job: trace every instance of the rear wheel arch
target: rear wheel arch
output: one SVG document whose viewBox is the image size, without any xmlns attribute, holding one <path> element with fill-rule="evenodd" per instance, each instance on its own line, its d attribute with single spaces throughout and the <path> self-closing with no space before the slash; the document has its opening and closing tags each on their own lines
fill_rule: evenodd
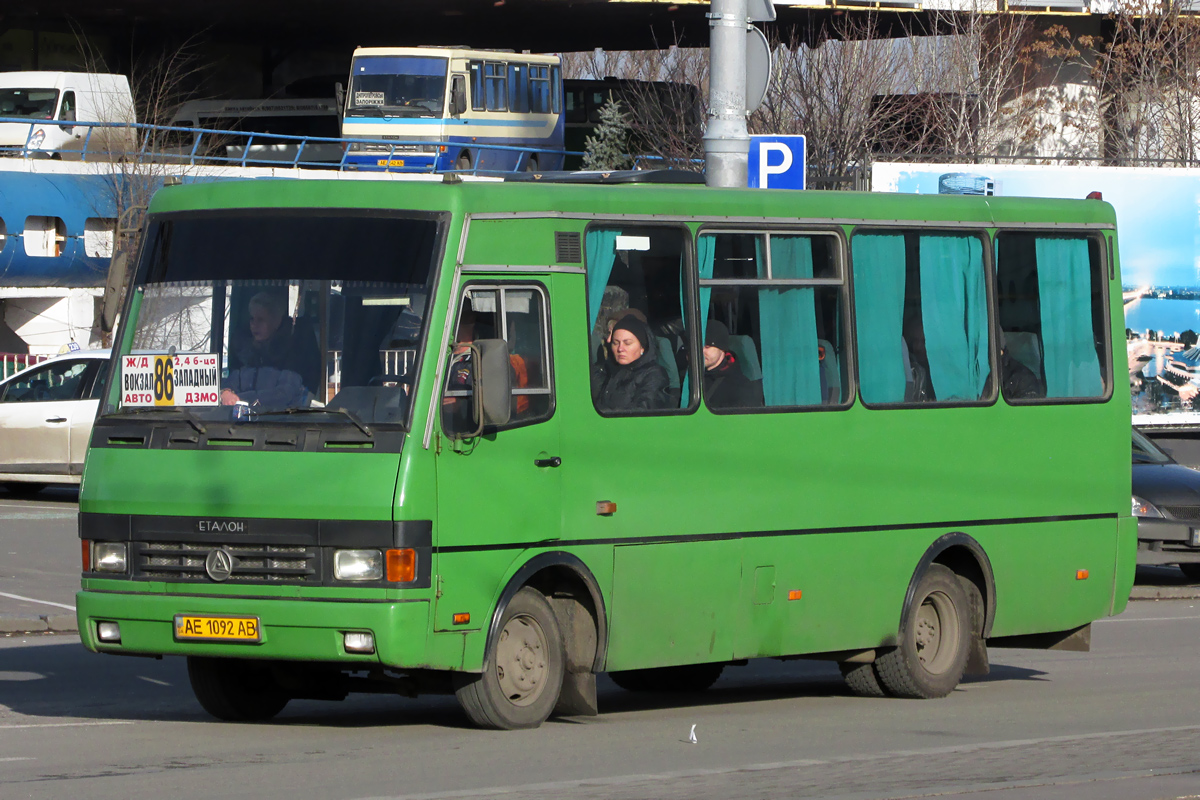
<svg viewBox="0 0 1200 800">
<path fill-rule="evenodd" d="M 961 532 L 953 532 L 941 536 L 929 546 L 918 563 L 907 587 L 899 629 L 903 630 L 912 611 L 914 595 L 921 580 L 932 564 L 941 564 L 977 588 L 984 604 L 983 612 L 982 629 L 978 632 L 985 641 L 990 634 L 996 608 L 996 595 L 993 572 L 990 561 L 984 549 L 973 537 Z"/>
</svg>

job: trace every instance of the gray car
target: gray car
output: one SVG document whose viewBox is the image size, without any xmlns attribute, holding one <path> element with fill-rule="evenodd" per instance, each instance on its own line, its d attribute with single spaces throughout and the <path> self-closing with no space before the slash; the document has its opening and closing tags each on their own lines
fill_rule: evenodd
<svg viewBox="0 0 1200 800">
<path fill-rule="evenodd" d="M 1177 564 L 1190 579 L 1200 580 L 1200 472 L 1180 464 L 1135 428 L 1132 433 L 1132 510 L 1138 521 L 1138 564 Z"/>
<path fill-rule="evenodd" d="M 77 484 L 81 481 L 84 459 L 97 409 L 105 368 L 109 359 L 109 350 L 72 352 L 43 362 L 19 372 L 0 383 L 0 480 L 12 493 L 33 494 L 50 484 Z"/>
</svg>

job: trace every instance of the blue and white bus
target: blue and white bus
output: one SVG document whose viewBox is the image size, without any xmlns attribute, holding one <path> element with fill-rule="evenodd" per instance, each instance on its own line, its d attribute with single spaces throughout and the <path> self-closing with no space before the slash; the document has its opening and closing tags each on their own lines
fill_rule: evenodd
<svg viewBox="0 0 1200 800">
<path fill-rule="evenodd" d="M 384 169 L 392 171 L 495 170 L 553 170 L 562 169 L 564 140 L 561 68 L 559 56 L 430 47 L 407 48 L 357 48 L 354 53 L 342 121 L 342 136 L 348 139 L 373 139 L 381 143 L 352 143 L 345 162 L 360 169 Z"/>
</svg>

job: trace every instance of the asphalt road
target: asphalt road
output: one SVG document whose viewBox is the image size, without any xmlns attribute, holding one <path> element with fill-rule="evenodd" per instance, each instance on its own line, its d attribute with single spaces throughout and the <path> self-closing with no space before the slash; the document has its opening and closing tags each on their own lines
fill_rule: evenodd
<svg viewBox="0 0 1200 800">
<path fill-rule="evenodd" d="M 1133 603 L 1124 616 L 1096 623 L 1091 654 L 992 650 L 993 674 L 967 682 L 948 698 L 936 701 L 863 699 L 848 695 L 834 666 L 817 662 L 759 662 L 730 670 L 707 694 L 651 697 L 629 694 L 601 679 L 600 717 L 554 720 L 533 731 L 501 733 L 472 730 L 450 697 L 355 696 L 343 703 L 294 702 L 270 725 L 233 725 L 210 720 L 193 700 L 182 661 L 94 656 L 70 634 L 0 637 L 0 798 L 316 798 L 517 797 L 544 800 L 674 798 L 970 798 L 974 800 L 1133 800 L 1200 796 L 1200 599 Z M 69 605 L 77 576 L 72 501 L 49 497 L 21 505 L 0 498 L 0 592 Z M 695 724 L 698 744 L 685 742 Z"/>
</svg>

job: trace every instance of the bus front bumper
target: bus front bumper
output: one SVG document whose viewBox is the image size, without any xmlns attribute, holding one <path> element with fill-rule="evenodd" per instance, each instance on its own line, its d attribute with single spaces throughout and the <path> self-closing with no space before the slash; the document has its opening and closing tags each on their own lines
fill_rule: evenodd
<svg viewBox="0 0 1200 800">
<path fill-rule="evenodd" d="M 381 664 L 402 669 L 461 669 L 462 641 L 447 642 L 445 664 L 433 664 L 428 654 L 429 602 L 425 600 L 354 601 L 275 598 L 234 598 L 85 590 L 76 595 L 79 633 L 85 647 L 94 652 L 131 655 L 188 655 L 300 661 L 340 662 L 352 669 L 357 665 Z M 256 619 L 260 640 L 243 642 L 177 639 L 174 622 L 177 614 Z M 348 652 L 345 646 L 347 633 L 372 633 L 375 653 Z M 120 641 L 100 641 L 99 623 L 117 623 Z"/>
</svg>

